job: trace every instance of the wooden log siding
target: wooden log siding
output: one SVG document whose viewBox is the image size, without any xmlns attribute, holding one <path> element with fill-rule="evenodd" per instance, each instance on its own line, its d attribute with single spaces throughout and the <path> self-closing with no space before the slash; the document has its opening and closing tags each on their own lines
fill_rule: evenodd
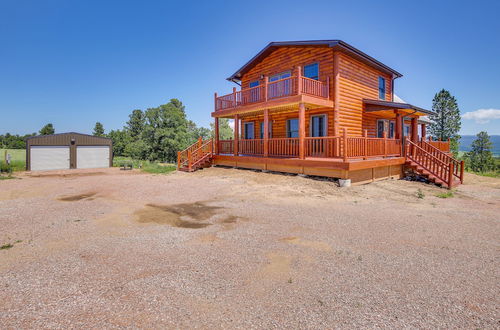
<svg viewBox="0 0 500 330">
<path fill-rule="evenodd" d="M 339 102 L 339 111 L 338 115 L 340 128 L 347 128 L 349 135 L 357 136 L 361 136 L 364 129 L 368 129 L 368 136 L 376 136 L 376 119 L 381 119 L 380 115 L 373 113 L 364 113 L 362 98 L 378 99 L 378 77 L 381 76 L 386 79 L 386 100 L 392 100 L 391 87 L 391 77 L 387 74 L 381 72 L 340 52 L 339 57 L 339 100 L 334 100 Z"/>
<path fill-rule="evenodd" d="M 326 82 L 328 77 L 333 76 L 333 53 L 332 49 L 323 47 L 280 47 L 267 56 L 260 62 L 258 63 L 242 76 L 241 83 L 242 88 L 248 88 L 250 83 L 258 80 L 262 86 L 263 80 L 261 76 L 271 77 L 273 75 L 287 71 L 290 71 L 292 75 L 296 74 L 295 70 L 297 66 L 303 66 L 315 63 L 319 63 L 319 81 Z M 333 84 L 329 84 L 329 95 L 333 95 Z"/>
</svg>

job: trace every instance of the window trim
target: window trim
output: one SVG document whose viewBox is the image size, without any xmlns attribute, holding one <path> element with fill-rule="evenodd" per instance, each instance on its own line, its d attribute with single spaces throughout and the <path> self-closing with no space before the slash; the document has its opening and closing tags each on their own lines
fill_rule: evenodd
<svg viewBox="0 0 500 330">
<path fill-rule="evenodd" d="M 264 127 L 264 123 L 265 122 L 261 121 L 259 123 L 259 139 L 264 139 L 264 135 L 263 133 Z M 268 138 L 272 138 L 273 128 L 273 122 L 271 119 L 268 123 L 268 130 L 269 130 L 268 134 Z"/>
<path fill-rule="evenodd" d="M 300 128 L 299 125 L 299 118 L 293 117 L 295 118 L 287 118 L 286 121 L 286 137 L 289 138 L 294 138 L 290 136 L 289 137 L 289 132 L 293 132 L 289 129 L 290 125 L 289 124 L 291 120 L 297 120 L 298 125 L 297 130 L 297 136 L 298 138 Z"/>
<path fill-rule="evenodd" d="M 290 78 L 292 74 L 290 73 L 293 71 L 289 70 L 285 70 L 287 71 L 284 71 L 274 74 L 270 76 L 268 82 L 273 82 L 288 78 Z M 289 76 L 284 78 L 280 78 L 275 80 L 272 80 L 273 77 L 284 75 L 284 74 L 288 74 Z"/>
<path fill-rule="evenodd" d="M 243 125 L 243 139 L 246 140 L 250 140 L 255 139 L 255 123 L 252 121 L 247 121 L 242 123 Z M 252 134 L 253 137 L 251 138 L 247 138 L 247 124 L 252 124 L 253 129 Z"/>
<path fill-rule="evenodd" d="M 257 79 L 257 80 L 250 81 L 249 84 L 249 88 L 252 88 L 260 86 L 260 80 Z M 252 86 L 252 83 L 258 83 L 254 86 Z"/>
<path fill-rule="evenodd" d="M 302 69 L 302 76 L 304 77 L 318 81 L 319 81 L 319 63 L 320 62 L 317 61 L 310 63 L 303 66 Z M 306 66 L 310 66 L 315 64 L 317 64 L 318 66 L 318 79 L 317 79 L 306 77 L 305 73 L 306 71 Z"/>
<path fill-rule="evenodd" d="M 379 137 L 378 132 L 378 123 L 380 122 L 384 122 L 384 128 L 383 132 L 386 132 L 387 134 L 387 138 L 391 139 L 395 138 L 396 133 L 395 130 L 395 121 L 390 119 L 377 119 L 376 128 L 376 132 L 375 136 L 378 138 L 382 138 L 384 137 L 382 136 Z M 390 130 L 391 123 L 393 126 L 393 133 L 391 137 Z"/>
<path fill-rule="evenodd" d="M 313 137 L 312 131 L 313 129 L 313 124 L 312 118 L 315 117 L 323 116 L 324 118 L 323 128 L 325 135 L 323 135 L 323 137 L 327 137 L 328 135 L 328 114 L 326 113 L 321 113 L 317 114 L 311 114 L 309 117 L 309 137 Z"/>
<path fill-rule="evenodd" d="M 378 76 L 378 95 L 380 100 L 386 100 L 387 89 L 386 86 L 386 78 L 382 76 Z M 382 93 L 381 86 L 381 80 L 383 80 L 383 97 L 381 97 Z"/>
</svg>

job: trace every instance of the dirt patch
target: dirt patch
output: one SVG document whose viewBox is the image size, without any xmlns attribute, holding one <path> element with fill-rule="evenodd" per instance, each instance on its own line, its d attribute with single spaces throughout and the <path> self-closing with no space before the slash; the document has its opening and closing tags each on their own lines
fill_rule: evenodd
<svg viewBox="0 0 500 330">
<path fill-rule="evenodd" d="M 79 177 L 92 176 L 103 175 L 107 175 L 110 173 L 102 172 L 81 172 L 77 173 L 58 173 L 42 174 L 44 173 L 30 174 L 28 175 L 29 177 L 38 178 L 59 177 L 64 178 Z"/>
<path fill-rule="evenodd" d="M 207 206 L 200 202 L 190 204 L 164 205 L 147 204 L 145 208 L 139 210 L 134 212 L 137 221 L 141 223 L 148 223 L 167 224 L 174 227 L 197 229 L 206 227 L 212 224 L 209 223 L 202 223 L 193 221 L 184 220 L 180 218 L 186 216 L 195 220 L 206 220 L 215 214 L 216 209 L 217 211 L 220 207 Z"/>
<path fill-rule="evenodd" d="M 84 193 L 75 195 L 63 196 L 58 198 L 58 200 L 63 201 L 72 201 L 89 200 L 93 200 L 95 195 L 98 193 L 94 192 L 87 192 L 89 193 Z"/>
<path fill-rule="evenodd" d="M 332 249 L 330 245 L 324 242 L 318 241 L 305 240 L 299 237 L 286 237 L 279 240 L 290 244 L 291 244 L 305 247 L 314 249 L 320 251 L 331 251 Z"/>
</svg>

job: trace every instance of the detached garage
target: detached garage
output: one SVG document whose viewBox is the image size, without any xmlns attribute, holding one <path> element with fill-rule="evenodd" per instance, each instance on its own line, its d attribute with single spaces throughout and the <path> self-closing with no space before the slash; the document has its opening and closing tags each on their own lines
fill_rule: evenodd
<svg viewBox="0 0 500 330">
<path fill-rule="evenodd" d="M 112 141 L 108 138 L 76 133 L 71 132 L 51 135 L 36 136 L 27 139 L 26 168 L 29 171 L 51 170 L 72 169 L 77 168 L 81 169 L 86 168 L 102 168 L 112 166 Z"/>
</svg>

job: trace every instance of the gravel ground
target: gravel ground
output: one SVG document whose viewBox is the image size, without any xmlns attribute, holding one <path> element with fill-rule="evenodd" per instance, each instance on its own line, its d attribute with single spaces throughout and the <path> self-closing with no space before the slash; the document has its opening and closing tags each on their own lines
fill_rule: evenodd
<svg viewBox="0 0 500 330">
<path fill-rule="evenodd" d="M 339 188 L 332 182 L 294 176 L 221 168 L 210 168 L 198 172 L 154 175 L 110 169 L 95 171 L 71 171 L 21 175 L 20 179 L 0 181 L 0 245 L 10 244 L 14 246 L 0 250 L 0 328 L 303 328 L 496 328 L 500 328 L 500 224 L 500 180 L 469 175 L 452 198 L 437 198 L 446 190 L 418 182 L 384 181 L 348 188 Z"/>
</svg>

